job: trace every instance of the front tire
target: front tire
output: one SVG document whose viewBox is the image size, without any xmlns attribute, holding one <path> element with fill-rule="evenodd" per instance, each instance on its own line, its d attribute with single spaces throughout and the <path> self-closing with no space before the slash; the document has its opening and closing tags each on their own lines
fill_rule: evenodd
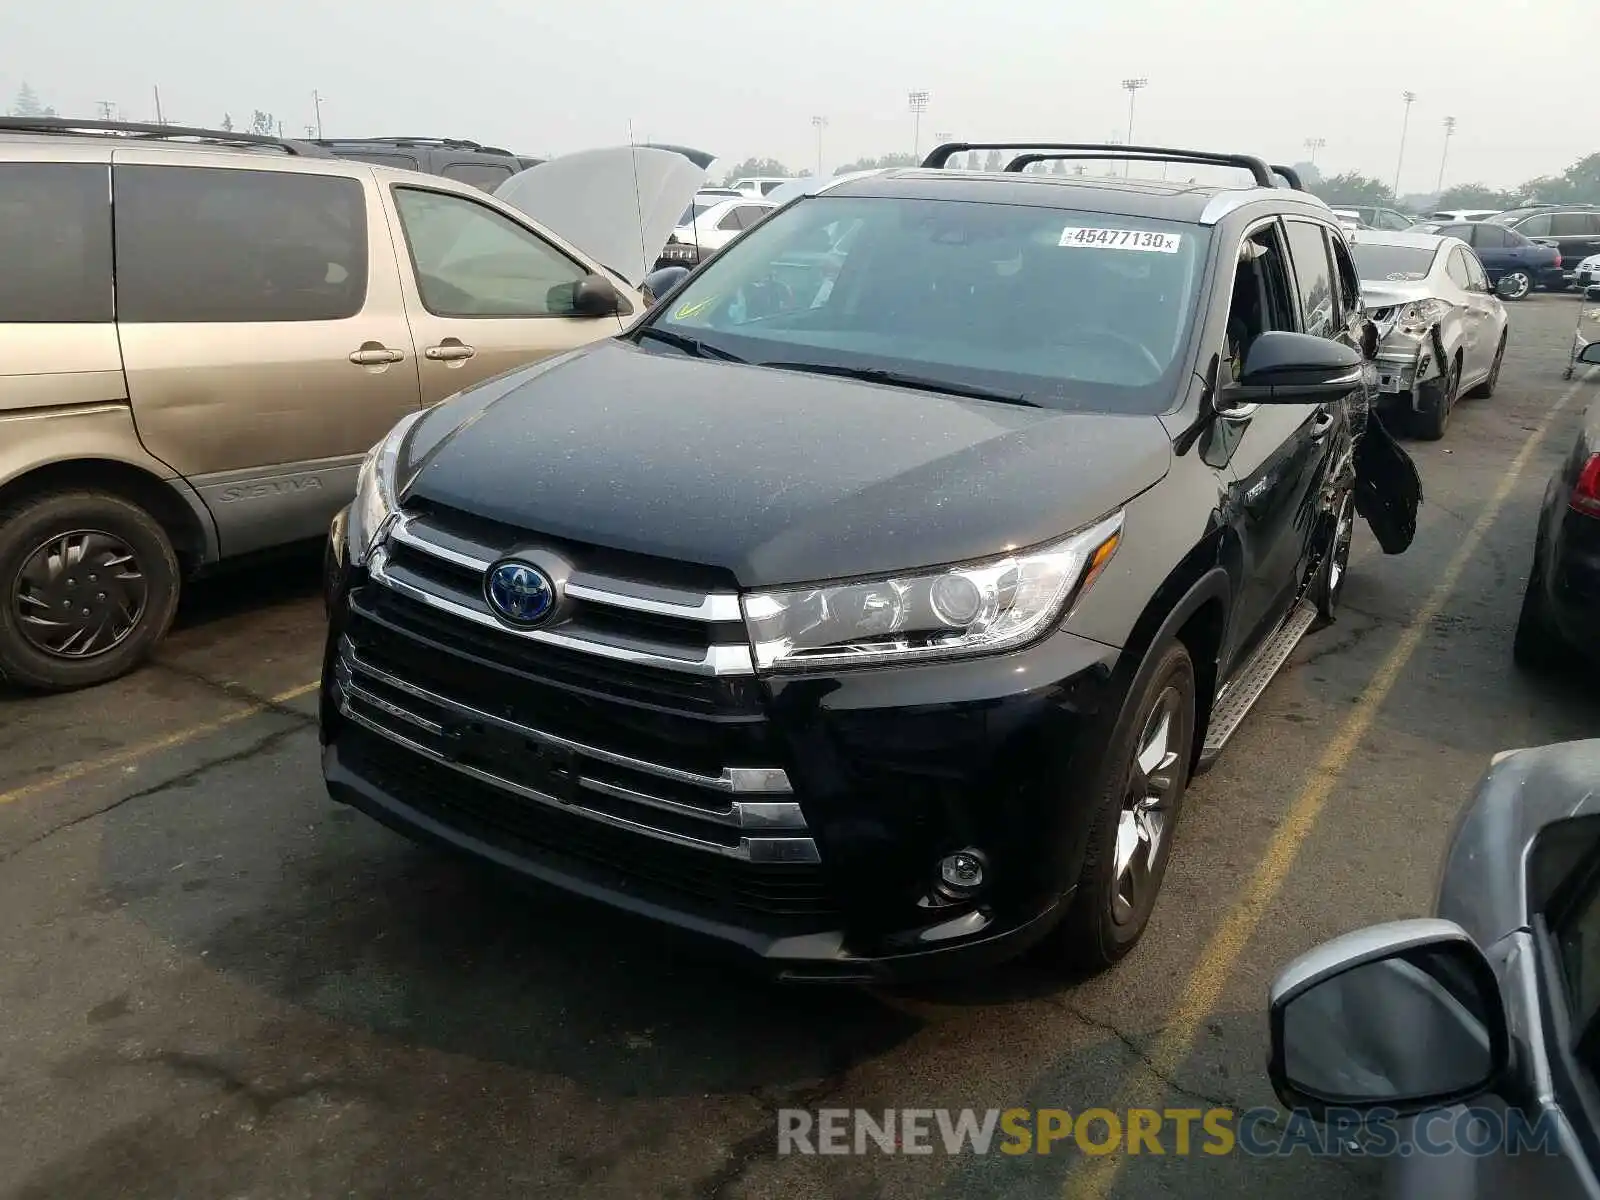
<svg viewBox="0 0 1600 1200">
<path fill-rule="evenodd" d="M 1196 676 L 1188 651 L 1180 642 L 1170 642 L 1159 654 L 1145 681 L 1125 700 L 1101 766 L 1093 796 L 1096 804 L 1084 861 L 1071 907 L 1053 934 L 1049 949 L 1059 961 L 1078 970 L 1099 971 L 1127 956 L 1146 930 L 1166 869 L 1189 777 L 1196 715 Z"/>
<path fill-rule="evenodd" d="M 59 692 L 95 685 L 119 677 L 141 663 L 166 632 L 175 614 L 180 588 L 179 564 L 169 536 L 148 511 L 117 495 L 76 490 L 33 497 L 0 514 L 0 676 L 22 687 Z"/>
</svg>

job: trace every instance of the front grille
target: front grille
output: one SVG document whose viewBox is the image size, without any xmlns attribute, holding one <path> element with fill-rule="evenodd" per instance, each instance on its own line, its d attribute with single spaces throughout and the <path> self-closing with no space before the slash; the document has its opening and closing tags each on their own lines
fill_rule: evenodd
<svg viewBox="0 0 1600 1200">
<path fill-rule="evenodd" d="M 638 893 L 638 884 L 659 890 L 668 902 L 685 902 L 711 913 L 751 915 L 809 930 L 835 924 L 839 918 L 819 865 L 802 863 L 757 863 L 713 855 L 636 836 L 561 809 L 533 803 L 421 757 L 394 753 L 392 744 L 359 726 L 339 738 L 340 755 L 346 765 L 409 807 L 453 829 L 515 855 L 577 862 L 606 876 L 602 881 Z"/>
<path fill-rule="evenodd" d="M 368 559 L 369 581 L 354 590 L 334 666 L 336 699 L 353 735 L 387 749 L 373 758 L 384 770 L 432 780 L 436 787 L 409 786 L 402 799 L 480 837 L 574 854 L 705 901 L 749 904 L 750 871 L 802 882 L 816 893 L 796 911 L 818 911 L 823 898 L 820 856 L 770 735 L 734 592 L 714 590 L 690 568 L 611 556 L 432 511 L 408 513 Z M 498 621 L 483 595 L 482 578 L 495 561 L 513 555 L 547 567 L 563 595 L 557 618 L 546 628 L 517 630 Z"/>
</svg>

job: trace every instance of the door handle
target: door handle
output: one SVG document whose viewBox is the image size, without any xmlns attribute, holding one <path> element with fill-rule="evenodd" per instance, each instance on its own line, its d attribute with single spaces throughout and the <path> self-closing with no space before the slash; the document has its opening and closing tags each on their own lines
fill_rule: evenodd
<svg viewBox="0 0 1600 1200">
<path fill-rule="evenodd" d="M 396 363 L 402 361 L 404 356 L 401 351 L 385 347 L 378 343 L 368 343 L 349 355 L 349 359 L 353 364 L 365 366 L 375 366 Z"/>
<path fill-rule="evenodd" d="M 1317 414 L 1312 422 L 1311 441 L 1319 442 L 1325 439 L 1334 426 L 1335 422 L 1333 415 L 1324 411 Z"/>
<path fill-rule="evenodd" d="M 448 339 L 443 343 L 425 348 L 424 355 L 428 360 L 450 362 L 471 359 L 476 353 L 475 348 L 453 339 Z"/>
</svg>

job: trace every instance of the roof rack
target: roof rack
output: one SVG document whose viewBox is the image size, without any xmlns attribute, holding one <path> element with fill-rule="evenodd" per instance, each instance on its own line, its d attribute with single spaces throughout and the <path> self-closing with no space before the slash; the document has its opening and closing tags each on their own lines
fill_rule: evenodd
<svg viewBox="0 0 1600 1200">
<path fill-rule="evenodd" d="M 1270 166 L 1260 158 L 1248 155 L 1215 153 L 1156 147 L 1092 143 L 1011 142 L 1005 143 L 973 143 L 953 142 L 937 146 L 922 162 L 924 168 L 940 169 L 946 166 L 951 156 L 975 150 L 1025 150 L 1030 152 L 1015 157 L 1007 166 L 1006 171 L 1020 171 L 1031 162 L 1080 159 L 1100 159 L 1114 161 L 1155 161 L 1229 166 L 1249 171 L 1259 187 L 1270 188 L 1278 186 L 1273 179 L 1274 174 L 1281 176 L 1296 190 L 1305 190 L 1298 174 L 1291 169 L 1279 166 Z"/>
<path fill-rule="evenodd" d="M 188 138 L 239 146 L 269 146 L 293 155 L 324 157 L 323 152 L 307 142 L 257 134 L 164 124 L 60 118 L 0 116 L 0 131 L 54 133 L 67 134 L 85 132 L 120 135 L 135 140 L 154 140 Z"/>
<path fill-rule="evenodd" d="M 394 137 L 353 137 L 312 139 L 319 146 L 354 145 L 436 146 L 451 149 L 509 156 L 516 156 L 510 151 L 503 148 L 483 145 L 468 139 L 446 138 L 419 136 L 398 136 Z"/>
</svg>

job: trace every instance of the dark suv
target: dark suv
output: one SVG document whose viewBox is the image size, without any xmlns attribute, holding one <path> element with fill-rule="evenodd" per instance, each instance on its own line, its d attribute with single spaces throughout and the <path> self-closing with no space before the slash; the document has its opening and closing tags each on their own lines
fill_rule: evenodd
<svg viewBox="0 0 1600 1200">
<path fill-rule="evenodd" d="M 953 970 L 1006 957 L 1040 941 L 1082 966 L 1113 963 L 1140 937 L 1157 898 L 1190 774 L 1212 762 L 1306 630 L 1335 616 L 1358 510 L 1392 554 L 1410 544 L 1421 496 L 1415 468 L 1367 409 L 1372 340 L 1350 251 L 1330 208 L 1257 158 L 1103 146 L 1036 146 L 993 174 L 941 170 L 951 155 L 1017 146 L 945 144 L 918 169 L 879 172 L 794 201 L 697 269 L 622 337 L 491 380 L 400 424 L 368 457 L 355 501 L 330 531 L 328 573 L 330 620 L 320 711 L 329 793 L 404 831 L 505 869 L 748 950 L 786 978 L 866 978 Z M 1225 187 L 1025 172 L 1041 159 L 1165 160 L 1249 170 L 1253 185 Z"/>
<path fill-rule="evenodd" d="M 497 147 L 485 146 L 471 140 L 416 137 L 320 139 L 312 142 L 334 156 L 412 170 L 457 180 L 491 193 L 514 174 L 545 161 L 541 158 L 518 155 Z"/>
<path fill-rule="evenodd" d="M 1592 205 L 1539 205 L 1510 210 L 1489 218 L 1489 222 L 1513 229 L 1525 237 L 1556 246 L 1560 254 L 1561 272 L 1546 281 L 1556 290 L 1562 290 L 1571 285 L 1578 262 L 1589 256 L 1600 253 L 1600 209 Z"/>
</svg>

